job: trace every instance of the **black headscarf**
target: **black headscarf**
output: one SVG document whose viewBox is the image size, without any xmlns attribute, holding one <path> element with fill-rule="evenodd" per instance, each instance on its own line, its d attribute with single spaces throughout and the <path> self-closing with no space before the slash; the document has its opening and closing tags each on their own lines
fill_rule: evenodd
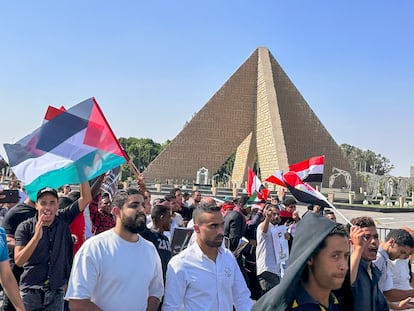
<svg viewBox="0 0 414 311">
<path fill-rule="evenodd" d="M 301 276 L 308 260 L 317 247 L 338 224 L 325 217 L 316 215 L 313 213 L 308 213 L 310 214 L 303 218 L 298 224 L 289 259 L 289 264 L 284 276 L 279 284 L 260 298 L 253 306 L 252 311 L 274 310 L 279 311 L 284 311 L 290 307 L 294 297 L 294 291 L 301 280 Z"/>
</svg>

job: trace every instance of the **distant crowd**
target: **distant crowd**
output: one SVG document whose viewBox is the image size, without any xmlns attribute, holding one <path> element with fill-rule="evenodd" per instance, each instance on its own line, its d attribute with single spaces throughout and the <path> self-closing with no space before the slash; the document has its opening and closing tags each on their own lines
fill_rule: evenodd
<svg viewBox="0 0 414 311">
<path fill-rule="evenodd" d="M 319 310 L 334 311 L 343 310 L 370 311 L 414 309 L 411 264 L 411 256 L 414 252 L 414 232 L 408 227 L 391 230 L 384 241 L 380 241 L 374 220 L 368 215 L 339 223 L 333 209 L 311 204 L 302 216 L 296 209 L 297 200 L 291 196 L 281 197 L 273 196 L 268 200 L 255 201 L 246 195 L 222 200 L 211 197 L 204 197 L 198 189 L 188 193 L 177 187 L 165 196 L 152 200 L 142 176 L 138 179 L 136 188 L 116 189 L 112 192 L 104 191 L 105 174 L 92 181 L 76 185 L 65 185 L 57 189 L 46 187 L 38 190 L 35 201 L 30 200 L 17 180 L 11 180 L 6 188 L 19 190 L 20 203 L 0 203 L 0 281 L 5 294 L 1 310 L 155 310 L 202 310 L 221 311 L 244 310 Z M 176 246 L 178 234 L 183 228 L 189 237 Z M 0 191 L 0 199 L 4 198 L 5 189 Z"/>
</svg>

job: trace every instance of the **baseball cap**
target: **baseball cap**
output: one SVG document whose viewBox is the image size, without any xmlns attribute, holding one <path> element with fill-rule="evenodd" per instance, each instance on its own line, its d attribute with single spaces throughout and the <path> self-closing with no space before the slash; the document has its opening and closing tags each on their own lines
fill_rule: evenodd
<svg viewBox="0 0 414 311">
<path fill-rule="evenodd" d="M 40 197 L 46 193 L 49 193 L 53 195 L 58 199 L 58 195 L 56 190 L 53 188 L 49 187 L 45 187 L 43 188 L 38 191 L 36 201 L 38 201 Z"/>
</svg>

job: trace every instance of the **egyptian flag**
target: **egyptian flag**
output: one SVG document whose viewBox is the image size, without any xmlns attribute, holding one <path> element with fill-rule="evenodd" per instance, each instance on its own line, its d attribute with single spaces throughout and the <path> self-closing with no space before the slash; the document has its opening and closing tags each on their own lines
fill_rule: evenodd
<svg viewBox="0 0 414 311">
<path fill-rule="evenodd" d="M 297 173 L 291 171 L 284 174 L 283 178 L 287 187 L 291 193 L 298 201 L 306 203 L 311 203 L 316 205 L 320 205 L 322 207 L 331 207 L 330 203 L 325 196 L 308 184 L 303 182 Z"/>
<path fill-rule="evenodd" d="M 268 182 L 279 185 L 285 188 L 286 188 L 286 186 L 283 180 L 283 172 L 282 170 L 278 170 L 269 177 L 265 179 L 265 182 Z"/>
<path fill-rule="evenodd" d="M 90 98 L 74 106 L 67 110 L 52 108 L 54 114 L 46 114 L 43 124 L 33 132 L 14 144 L 4 144 L 10 166 L 15 174 L 25 185 L 26 190 L 33 201 L 35 201 L 37 191 L 43 187 L 48 186 L 56 188 L 65 184 L 79 184 L 94 178 L 111 169 L 125 163 L 128 158 L 115 136 L 100 108 L 94 98 Z"/>
<path fill-rule="evenodd" d="M 268 197 L 269 191 L 262 183 L 260 180 L 256 175 L 251 169 L 249 166 L 248 171 L 248 180 L 247 191 L 250 198 L 249 202 L 250 201 L 257 201 L 264 200 L 266 201 Z"/>
<path fill-rule="evenodd" d="M 293 164 L 289 166 L 289 170 L 297 173 L 297 174 L 303 181 L 310 182 L 322 182 L 324 166 L 324 156 L 317 156 L 306 160 L 299 163 Z"/>
</svg>

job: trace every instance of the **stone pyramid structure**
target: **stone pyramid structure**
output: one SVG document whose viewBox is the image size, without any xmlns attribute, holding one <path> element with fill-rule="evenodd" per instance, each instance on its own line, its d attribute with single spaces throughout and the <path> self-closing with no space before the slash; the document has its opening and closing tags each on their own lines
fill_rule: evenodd
<svg viewBox="0 0 414 311">
<path fill-rule="evenodd" d="M 210 178 L 231 155 L 236 151 L 236 158 L 231 181 L 239 187 L 247 180 L 247 166 L 252 167 L 257 156 L 262 180 L 280 169 L 287 171 L 289 164 L 297 163 L 313 156 L 325 155 L 325 168 L 323 186 L 328 188 L 328 180 L 334 166 L 350 173 L 354 182 L 355 174 L 348 160 L 343 155 L 340 148 L 270 52 L 267 48 L 259 47 L 239 68 L 172 141 L 167 147 L 147 168 L 144 172 L 146 180 L 164 180 L 169 179 L 194 181 L 198 170 L 203 167 L 209 170 Z"/>
</svg>

